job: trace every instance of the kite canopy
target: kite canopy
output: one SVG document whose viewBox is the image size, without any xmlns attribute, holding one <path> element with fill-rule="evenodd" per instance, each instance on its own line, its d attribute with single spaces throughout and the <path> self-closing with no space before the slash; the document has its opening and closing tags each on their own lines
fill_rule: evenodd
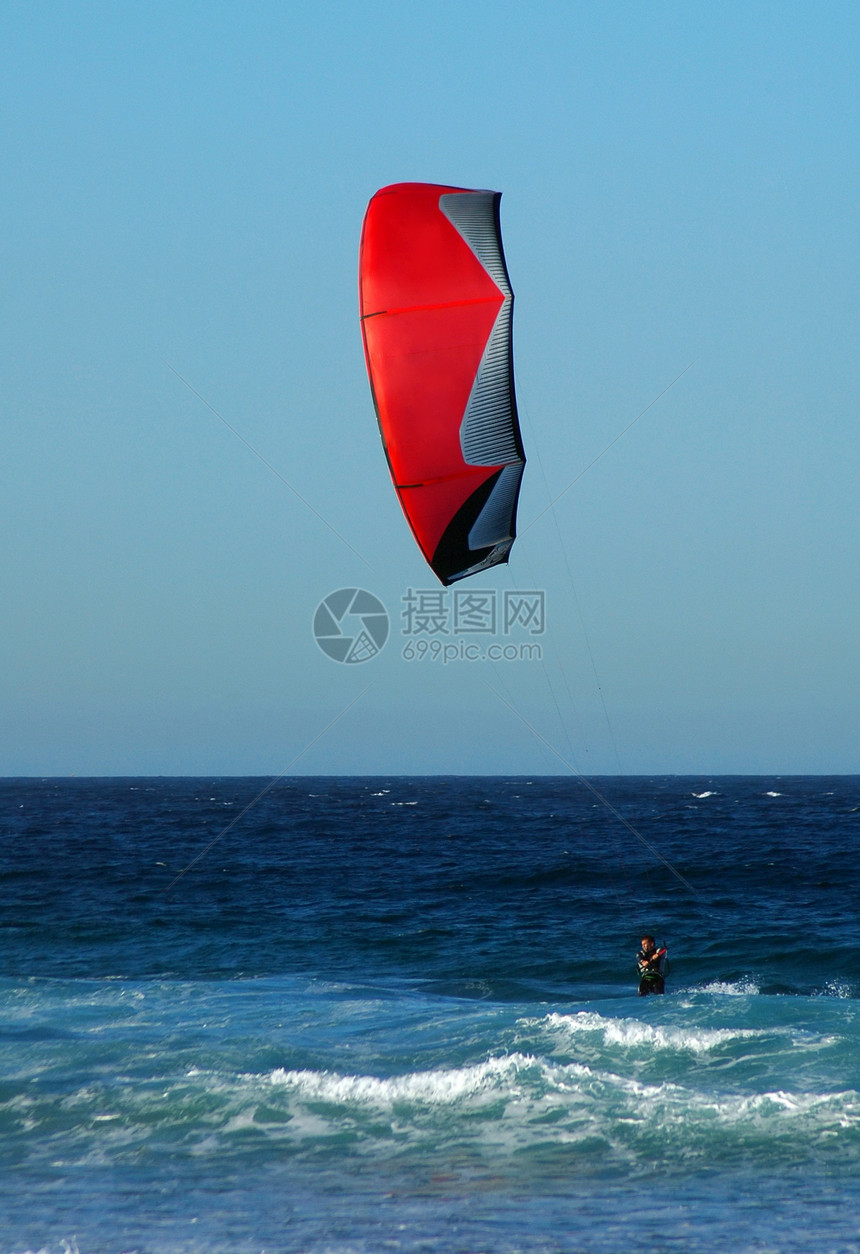
<svg viewBox="0 0 860 1254">
<path fill-rule="evenodd" d="M 516 507 L 525 460 L 514 395 L 512 348 L 513 297 L 503 254 L 499 221 L 500 193 L 407 182 L 383 188 L 371 199 L 364 219 L 360 252 L 360 310 L 367 367 L 380 429 L 394 485 L 405 514 L 425 558 L 444 585 L 506 561 L 515 536 Z"/>
</svg>

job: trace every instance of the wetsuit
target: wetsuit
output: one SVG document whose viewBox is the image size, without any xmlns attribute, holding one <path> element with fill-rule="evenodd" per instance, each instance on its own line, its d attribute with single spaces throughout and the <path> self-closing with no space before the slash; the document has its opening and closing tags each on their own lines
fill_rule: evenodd
<svg viewBox="0 0 860 1254">
<path fill-rule="evenodd" d="M 640 996 L 665 993 L 665 972 L 667 952 L 665 948 L 655 950 L 650 959 L 658 959 L 649 964 L 648 957 L 641 948 L 637 955 L 637 966 L 640 978 L 638 991 Z"/>
</svg>

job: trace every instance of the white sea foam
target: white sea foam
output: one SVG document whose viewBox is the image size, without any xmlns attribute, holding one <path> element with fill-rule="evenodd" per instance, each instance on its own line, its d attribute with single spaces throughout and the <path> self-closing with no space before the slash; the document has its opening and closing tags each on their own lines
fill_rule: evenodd
<svg viewBox="0 0 860 1254">
<path fill-rule="evenodd" d="M 735 1095 L 716 1097 L 699 1096 L 691 1105 L 691 1114 L 712 1110 L 724 1124 L 750 1124 L 762 1130 L 770 1129 L 774 1134 L 792 1135 L 792 1125 L 796 1122 L 812 1123 L 818 1135 L 843 1129 L 860 1129 L 860 1094 L 851 1090 L 834 1093 L 798 1093 L 781 1090 L 776 1090 L 748 1096 Z"/>
<path fill-rule="evenodd" d="M 750 977 L 744 977 L 737 981 L 712 981 L 702 986 L 700 991 L 711 994 L 726 996 L 757 996 L 761 992 L 759 987 Z"/>
<path fill-rule="evenodd" d="M 258 1128 L 255 1118 L 255 1111 L 251 1109 L 245 1109 L 229 1117 L 222 1130 L 227 1133 L 243 1132 L 251 1130 L 256 1131 Z"/>
<path fill-rule="evenodd" d="M 855 995 L 851 986 L 845 982 L 835 981 L 828 981 L 823 988 L 816 996 L 831 997 L 841 999 L 852 999 Z"/>
<path fill-rule="evenodd" d="M 718 793 L 712 790 L 707 790 L 700 793 L 693 793 L 692 796 L 698 799 L 704 799 L 713 796 L 719 795 Z"/>
<path fill-rule="evenodd" d="M 605 1045 L 636 1049 L 644 1046 L 651 1050 L 684 1051 L 697 1054 L 705 1053 L 733 1041 L 766 1035 L 763 1031 L 751 1029 L 727 1029 L 689 1028 L 655 1025 L 636 1019 L 607 1018 L 594 1012 L 579 1012 L 573 1015 L 553 1013 L 540 1020 L 524 1020 L 526 1025 L 540 1027 L 571 1036 L 576 1036 L 583 1033 L 600 1034 Z"/>
<path fill-rule="evenodd" d="M 344 1152 L 388 1156 L 404 1152 L 442 1152 L 453 1143 L 504 1160 L 535 1147 L 549 1153 L 587 1146 L 588 1154 L 630 1164 L 657 1159 L 687 1161 L 716 1153 L 730 1157 L 738 1147 L 768 1160 L 776 1140 L 792 1155 L 816 1155 L 823 1141 L 852 1153 L 860 1127 L 860 1094 L 848 1088 L 823 1093 L 824 1082 L 805 1092 L 803 1081 L 789 1082 L 790 1070 L 763 1092 L 738 1091 L 721 1066 L 703 1066 L 700 1056 L 728 1041 L 773 1036 L 778 1031 L 681 1028 L 586 1012 L 521 1021 L 534 1040 L 536 1028 L 545 1032 L 546 1051 L 522 1049 L 455 1066 L 418 1069 L 395 1075 L 284 1068 L 258 1073 L 193 1070 L 178 1084 L 123 1088 L 121 1127 L 103 1117 L 119 1109 L 116 1092 L 109 1107 L 100 1088 L 85 1089 L 63 1104 L 63 1122 L 74 1108 L 81 1140 L 72 1153 L 76 1163 L 101 1167 L 136 1155 L 143 1144 L 173 1143 L 180 1129 L 188 1154 L 218 1161 L 227 1140 L 254 1153 L 267 1141 L 299 1149 L 342 1146 Z M 608 1048 L 605 1055 L 584 1060 L 551 1056 L 552 1034 L 568 1042 L 591 1032 Z M 641 1074 L 643 1048 L 662 1061 L 657 1073 Z M 798 1033 L 786 1027 L 785 1069 L 791 1067 Z M 679 1061 L 673 1065 L 664 1051 L 672 1051 Z"/>
<path fill-rule="evenodd" d="M 460 1134 L 506 1155 L 536 1144 L 562 1146 L 584 1141 L 611 1155 L 637 1162 L 643 1137 L 653 1153 L 657 1144 L 662 1154 L 678 1152 L 686 1159 L 710 1153 L 709 1146 L 720 1145 L 726 1153 L 738 1136 L 748 1148 L 757 1141 L 768 1154 L 775 1138 L 794 1146 L 799 1135 L 807 1146 L 860 1130 L 860 1094 L 853 1090 L 825 1093 L 778 1088 L 755 1094 L 721 1091 L 701 1082 L 647 1082 L 609 1070 L 571 1062 L 559 1063 L 523 1054 L 512 1054 L 457 1068 L 426 1071 L 385 1078 L 327 1072 L 277 1070 L 268 1076 L 269 1087 L 290 1092 L 290 1121 L 282 1126 L 291 1139 L 306 1140 L 329 1136 L 335 1128 L 360 1127 L 368 1145 L 377 1138 L 373 1123 L 352 1124 L 362 1110 L 383 1120 L 388 1131 L 378 1145 L 383 1149 L 391 1133 L 408 1143 L 433 1143 L 440 1130 L 459 1127 Z M 737 1033 L 715 1033 L 709 1041 L 684 1042 L 681 1048 L 703 1049 Z"/>
<path fill-rule="evenodd" d="M 284 1086 L 298 1092 L 302 1098 L 321 1101 L 389 1106 L 399 1102 L 438 1105 L 448 1105 L 481 1095 L 496 1095 L 503 1090 L 510 1097 L 519 1092 L 518 1077 L 521 1070 L 535 1067 L 536 1061 L 521 1054 L 511 1054 L 459 1068 L 433 1070 L 383 1078 L 366 1075 L 343 1075 L 328 1071 L 292 1070 L 277 1069 L 268 1077 L 272 1086 Z"/>
</svg>

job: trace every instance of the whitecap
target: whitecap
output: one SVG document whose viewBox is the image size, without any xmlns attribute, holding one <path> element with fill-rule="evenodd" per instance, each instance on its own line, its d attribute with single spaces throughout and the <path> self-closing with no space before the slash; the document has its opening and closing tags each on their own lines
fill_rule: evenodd
<svg viewBox="0 0 860 1254">
<path fill-rule="evenodd" d="M 756 996 L 760 994 L 760 988 L 750 977 L 744 977 L 737 981 L 725 981 L 715 980 L 703 985 L 699 991 L 711 994 L 726 996 Z"/>
<path fill-rule="evenodd" d="M 459 1102 L 464 1098 L 487 1093 L 496 1094 L 503 1089 L 509 1096 L 519 1091 L 516 1081 L 519 1070 L 537 1065 L 534 1059 L 515 1053 L 458 1068 L 433 1070 L 381 1078 L 370 1075 L 355 1075 L 324 1071 L 275 1069 L 269 1076 L 269 1083 L 274 1086 L 282 1086 L 295 1090 L 300 1097 L 311 1100 L 387 1107 L 399 1102 L 413 1102 L 431 1105 L 446 1105 Z"/>
<path fill-rule="evenodd" d="M 370 1140 L 380 1134 L 370 1123 L 353 1123 L 361 1110 L 384 1118 L 385 1136 L 433 1138 L 443 1124 L 424 1119 L 434 1109 L 456 1111 L 466 1106 L 473 1120 L 483 1110 L 486 1117 L 470 1126 L 483 1143 L 514 1152 L 547 1138 L 547 1120 L 550 1116 L 554 1144 L 598 1138 L 617 1152 L 634 1151 L 639 1138 L 657 1135 L 686 1155 L 704 1153 L 717 1125 L 742 1135 L 759 1137 L 769 1153 L 774 1137 L 794 1138 L 801 1127 L 812 1139 L 860 1127 L 860 1094 L 854 1091 L 822 1093 L 777 1089 L 755 1094 L 719 1092 L 669 1081 L 648 1082 L 575 1063 L 553 1063 L 531 1056 L 516 1053 L 457 1068 L 415 1072 L 389 1078 L 322 1071 L 274 1070 L 267 1079 L 271 1087 L 291 1091 L 289 1137 L 325 1137 L 344 1116 Z M 707 1047 L 706 1035 L 691 1034 L 684 1047 Z M 232 1120 L 229 1131 L 251 1126 L 244 1112 Z M 711 1045 L 721 1038 L 762 1033 L 713 1033 Z M 335 1108 L 327 1114 L 321 1103 Z"/>
<path fill-rule="evenodd" d="M 584 1033 L 601 1033 L 605 1045 L 632 1048 L 645 1046 L 650 1050 L 684 1051 L 700 1054 L 737 1040 L 766 1035 L 763 1031 L 748 1029 L 725 1029 L 687 1028 L 656 1025 L 637 1019 L 622 1019 L 608 1018 L 593 1012 L 579 1012 L 573 1015 L 554 1013 L 541 1020 L 523 1021 L 534 1026 L 544 1026 L 552 1030 L 574 1035 Z"/>
<path fill-rule="evenodd" d="M 852 999 L 854 995 L 851 986 L 841 981 L 831 980 L 826 983 L 822 991 L 816 994 L 818 996 L 831 997 L 841 999 Z"/>
</svg>

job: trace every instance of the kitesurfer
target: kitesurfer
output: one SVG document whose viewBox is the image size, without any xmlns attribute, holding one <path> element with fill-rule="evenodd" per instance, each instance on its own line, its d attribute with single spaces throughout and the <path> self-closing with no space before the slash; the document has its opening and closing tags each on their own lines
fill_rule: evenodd
<svg viewBox="0 0 860 1254">
<path fill-rule="evenodd" d="M 638 992 L 640 996 L 665 993 L 665 978 L 667 950 L 664 946 L 658 950 L 654 936 L 645 934 L 641 941 L 641 947 L 637 955 L 637 967 L 640 979 Z"/>
</svg>

